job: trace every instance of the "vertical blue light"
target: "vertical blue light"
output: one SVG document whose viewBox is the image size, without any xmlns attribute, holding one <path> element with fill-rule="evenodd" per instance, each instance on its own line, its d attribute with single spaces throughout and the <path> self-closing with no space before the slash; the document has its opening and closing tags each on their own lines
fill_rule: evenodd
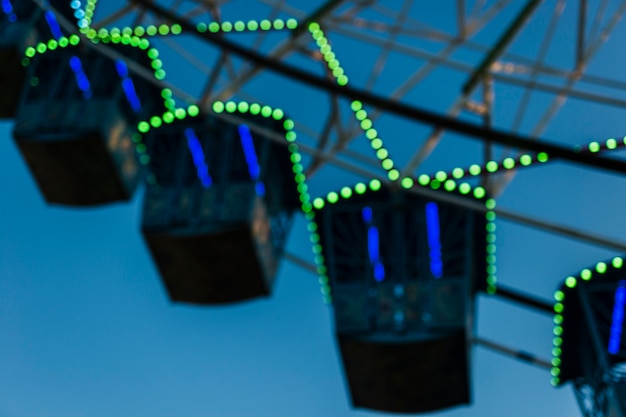
<svg viewBox="0 0 626 417">
<path fill-rule="evenodd" d="M 382 282 L 385 278 L 385 269 L 383 264 L 380 259 L 379 234 L 378 228 L 372 224 L 373 214 L 371 207 L 364 207 L 362 210 L 362 217 L 364 222 L 368 227 L 368 254 L 371 265 L 372 263 L 373 269 L 374 277 L 377 282 Z"/>
<path fill-rule="evenodd" d="M 15 13 L 14 12 L 13 6 L 10 0 L 2 0 L 1 6 L 2 6 L 3 13 L 8 16 L 8 18 L 9 22 L 13 23 L 13 22 L 17 21 L 17 17 Z"/>
<path fill-rule="evenodd" d="M 56 40 L 59 40 L 63 35 L 57 20 L 56 17 L 52 11 L 49 10 L 45 12 L 45 18 L 53 36 L 54 36 Z"/>
<path fill-rule="evenodd" d="M 426 221 L 428 240 L 430 263 L 430 268 L 431 272 L 436 279 L 442 278 L 443 273 L 443 267 L 441 247 L 440 236 L 440 228 L 438 208 L 437 204 L 433 202 L 426 203 Z"/>
<path fill-rule="evenodd" d="M 116 70 L 118 74 L 122 79 L 122 84 L 123 90 L 128 101 L 133 111 L 137 114 L 141 109 L 141 103 L 139 97 L 138 97 L 132 80 L 129 76 L 128 68 L 123 60 L 116 60 L 115 64 Z"/>
<path fill-rule="evenodd" d="M 612 354 L 616 354 L 620 351 L 622 329 L 624 318 L 624 307 L 626 299 L 626 281 L 621 280 L 618 287 L 615 291 L 613 311 L 610 332 L 608 352 Z"/>
<path fill-rule="evenodd" d="M 265 195 L 265 189 L 264 185 L 260 180 L 260 168 L 250 129 L 246 125 L 242 124 L 238 126 L 238 131 L 249 173 L 251 178 L 255 183 L 255 190 L 257 195 L 261 196 Z"/>
<path fill-rule="evenodd" d="M 70 66 L 75 75 L 78 86 L 81 91 L 83 91 L 83 95 L 85 99 L 89 99 L 92 95 L 90 83 L 82 67 L 82 63 L 78 57 L 72 56 L 70 59 Z M 63 35 L 55 15 L 52 11 L 48 10 L 44 14 L 47 23 L 52 33 L 56 40 L 59 40 Z"/>
<path fill-rule="evenodd" d="M 193 162 L 196 168 L 198 178 L 199 178 L 204 188 L 209 188 L 212 184 L 212 178 L 209 173 L 208 165 L 206 163 L 205 155 L 199 140 L 192 128 L 187 128 L 184 132 L 187 139 L 187 144 L 192 157 Z"/>
<path fill-rule="evenodd" d="M 90 83 L 82 67 L 82 63 L 80 59 L 76 56 L 72 56 L 69 61 L 71 69 L 74 72 L 79 89 L 83 92 L 84 98 L 89 99 L 92 95 Z"/>
</svg>

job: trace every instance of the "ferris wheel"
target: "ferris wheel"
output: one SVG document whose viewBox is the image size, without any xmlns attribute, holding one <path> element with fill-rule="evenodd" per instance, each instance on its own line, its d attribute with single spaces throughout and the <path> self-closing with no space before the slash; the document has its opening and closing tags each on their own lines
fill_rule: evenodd
<svg viewBox="0 0 626 417">
<path fill-rule="evenodd" d="M 466 331 L 416 351 L 445 350 L 465 340 L 547 369 L 554 385 L 561 384 L 560 372 L 569 372 L 584 414 L 601 417 L 622 406 L 609 399 L 619 391 L 620 367 L 585 373 L 561 367 L 560 343 L 578 339 L 568 334 L 566 324 L 554 323 L 567 337 L 553 346 L 546 335 L 547 354 L 538 357 L 477 336 L 473 331 L 475 290 L 571 321 L 584 316 L 567 316 L 554 309 L 562 302 L 529 295 L 522 279 L 509 286 L 506 274 L 532 262 L 521 247 L 532 251 L 532 242 L 514 242 L 504 234 L 505 245 L 495 244 L 499 220 L 512 237 L 522 225 L 524 240 L 549 233 L 587 249 L 587 244 L 608 250 L 601 259 L 550 259 L 551 269 L 564 272 L 549 278 L 554 291 L 566 277 L 581 271 L 574 282 L 587 282 L 585 270 L 604 275 L 601 264 L 620 270 L 619 253 L 626 251 L 615 193 L 626 170 L 626 162 L 614 157 L 626 143 L 619 126 L 619 113 L 626 103 L 619 51 L 626 2 L 506 1 L 449 1 L 435 7 L 411 1 L 328 1 L 320 4 L 266 0 L 247 7 L 236 1 L 157 1 L 112 2 L 72 1 L 73 15 L 59 13 L 60 26 L 98 55 L 126 59 L 129 72 L 139 77 L 137 91 L 155 86 L 162 92 L 157 108 L 135 117 L 140 133 L 147 135 L 173 120 L 206 112 L 221 121 L 247 126 L 273 143 L 298 143 L 298 154 L 290 149 L 299 195 L 282 196 L 262 210 L 251 201 L 252 210 L 280 211 L 277 207 L 300 205 L 308 221 L 316 215 L 318 231 L 310 229 L 316 264 L 289 248 L 281 225 L 275 246 L 266 249 L 319 276 L 324 300 L 337 308 L 339 340 L 344 358 L 348 380 L 355 406 L 395 412 L 425 412 L 471 402 L 462 382 L 471 366 L 463 361 L 444 367 L 449 377 L 432 382 L 451 387 L 453 400 L 432 399 L 428 405 L 396 404 L 384 385 L 362 383 L 399 364 L 390 357 L 409 358 L 414 352 L 395 351 L 369 373 L 364 364 L 374 354 L 349 337 L 371 311 L 367 303 L 374 303 L 381 317 L 367 319 L 377 327 L 405 333 L 413 325 L 410 318 Z M 241 175 L 252 178 L 257 195 L 264 195 L 269 178 L 254 175 L 251 160 L 263 160 L 262 142 L 248 142 L 245 130 L 228 133 L 241 142 L 245 155 L 228 165 L 240 166 Z M 385 274 L 426 275 L 440 280 L 423 294 L 421 284 L 383 287 Z M 354 297 L 353 271 L 370 275 L 382 288 L 375 296 Z M 623 282 L 616 271 L 606 289 L 584 289 L 609 304 Z M 385 236 L 385 231 L 403 229 L 402 224 L 425 231 L 413 248 L 406 234 Z M 350 301 L 342 304 L 343 281 L 332 290 L 332 268 L 345 275 Z M 136 56 L 111 46 L 121 44 L 139 49 L 145 39 L 147 56 Z M 486 256 L 486 261 L 457 272 L 453 267 L 467 259 Z M 186 142 L 206 143 L 201 134 L 204 125 L 186 133 Z M 470 285 L 457 282 L 457 276 L 476 275 L 481 267 L 488 272 Z M 49 43 L 33 44 L 29 59 L 52 50 Z M 152 240 L 153 229 L 142 229 L 155 252 L 170 243 Z M 183 175 L 200 177 L 202 163 L 192 151 L 194 170 Z M 267 221 L 288 223 L 293 211 L 281 212 Z M 171 156 L 179 149 L 172 145 L 157 151 Z M 392 312 L 399 299 L 406 300 L 406 310 Z M 610 329 L 614 321 L 604 315 L 602 330 Z M 192 201 L 208 201 L 219 197 L 203 194 Z M 557 297 L 573 288 L 566 279 Z M 417 370 L 404 370 L 405 385 Z M 144 165 L 158 167 L 157 157 Z M 419 205 L 419 217 L 409 210 Z M 171 266 L 159 266 L 163 276 Z M 350 242 L 368 242 L 362 248 Z M 611 384 L 602 378 L 613 375 Z"/>
</svg>

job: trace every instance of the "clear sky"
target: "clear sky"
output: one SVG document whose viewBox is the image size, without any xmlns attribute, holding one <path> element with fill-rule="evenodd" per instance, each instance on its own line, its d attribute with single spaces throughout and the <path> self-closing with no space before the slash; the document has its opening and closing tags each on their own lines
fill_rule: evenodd
<svg viewBox="0 0 626 417">
<path fill-rule="evenodd" d="M 0 251 L 0 417 L 183 417 L 372 416 L 382 414 L 351 408 L 333 334 L 331 309 L 322 302 L 316 276 L 289 262 L 283 261 L 272 297 L 224 307 L 196 307 L 170 303 L 139 232 L 143 189 L 130 202 L 83 210 L 46 205 L 11 137 L 12 122 L 0 122 Z M 624 181 L 620 176 L 560 162 L 521 171 L 498 200 L 498 207 L 622 240 L 626 222 L 620 202 L 624 202 Z M 570 388 L 552 389 L 548 371 L 523 364 L 477 347 L 473 349 L 473 405 L 436 413 L 441 416 L 470 417 L 580 415 Z M 617 252 L 543 232 L 499 218 L 497 225 L 499 281 L 550 300 L 562 278 Z M 482 295 L 478 303 L 477 335 L 550 359 L 552 318 Z M 570 99 L 541 136 L 569 146 L 626 134 L 622 109 Z M 326 97 L 273 75 L 263 75 L 240 96 L 283 108 L 305 126 L 321 126 L 327 113 Z M 404 101 L 445 112 L 467 75 L 444 68 L 431 74 Z M 406 162 L 430 131 L 422 125 L 391 116 L 380 118 L 378 128 L 396 160 Z M 327 34 L 346 71 L 357 87 L 365 86 L 369 68 L 378 54 L 373 47 L 329 30 Z M 482 147 L 469 140 L 450 134 L 419 171 L 428 173 L 480 161 Z M 626 31 L 622 23 L 590 66 L 588 72 L 618 78 L 624 63 L 620 46 Z M 549 55 L 550 64 L 571 68 L 575 8 L 569 4 Z M 546 1 L 512 49 L 534 58 L 556 1 Z M 165 51 L 162 59 L 172 83 L 197 94 L 201 84 L 192 78 L 198 72 Z M 329 166 L 312 179 L 311 192 L 317 196 L 363 177 Z M 522 90 L 497 85 L 495 114 L 498 127 L 508 128 Z M 424 63 L 393 56 L 375 90 L 389 95 L 395 82 Z M 307 260 L 312 259 L 303 217 L 297 214 L 286 250 Z M 456 22 L 450 0 L 424 10 L 415 5 L 410 12 L 433 24 Z M 259 6 L 244 9 L 242 1 L 235 1 L 221 13 L 225 21 L 267 16 L 267 9 Z M 522 130 L 528 134 L 552 96 L 535 94 Z M 489 45 L 517 9 L 508 10 L 477 41 Z M 290 62 L 320 74 L 320 67 L 306 67 L 308 61 L 296 56 Z M 216 51 L 195 55 L 210 66 Z M 198 44 L 194 39 L 182 38 L 184 46 L 194 52 Z M 300 4 L 294 10 L 312 11 L 317 4 Z M 350 149 L 362 152 L 362 135 Z M 564 85 L 561 79 L 546 77 L 542 80 Z M 583 85 L 585 91 L 605 91 L 590 85 Z M 121 6 L 117 0 L 105 6 L 109 10 Z M 403 2 L 397 1 L 387 7 L 399 10 Z M 464 115 L 467 120 L 479 123 L 478 117 Z M 480 54 L 466 58 L 475 63 Z"/>
</svg>

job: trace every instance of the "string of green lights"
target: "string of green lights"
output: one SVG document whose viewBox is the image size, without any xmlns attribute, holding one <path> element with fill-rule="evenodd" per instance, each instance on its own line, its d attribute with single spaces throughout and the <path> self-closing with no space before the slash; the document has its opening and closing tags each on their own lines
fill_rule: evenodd
<svg viewBox="0 0 626 417">
<path fill-rule="evenodd" d="M 149 43 L 145 36 L 165 36 L 182 34 L 182 28 L 177 24 L 167 24 L 107 29 L 103 28 L 97 30 L 91 27 L 92 19 L 96 8 L 97 0 L 87 0 L 83 17 L 77 22 L 81 33 L 93 43 L 121 43 L 148 50 L 157 80 L 163 80 L 165 75 L 157 48 L 149 48 Z M 286 138 L 289 143 L 296 182 L 300 196 L 302 210 L 309 222 L 308 228 L 320 277 L 321 290 L 325 302 L 332 302 L 327 276 L 321 272 L 324 268 L 312 204 L 301 163 L 301 156 L 295 143 L 296 135 L 292 126 L 287 132 Z M 164 123 L 170 123 L 176 119 L 183 119 L 188 116 L 195 117 L 201 112 L 195 103 L 186 108 L 173 108 L 172 92 L 164 88 L 162 95 L 167 104 L 168 110 L 161 116 L 153 116 L 147 121 L 140 122 L 137 126 L 138 132 L 133 135 L 133 140 L 140 162 L 145 166 L 151 161 L 141 136 L 153 128 L 157 128 Z M 350 105 L 355 117 L 369 142 L 388 178 L 392 182 L 400 179 L 400 174 L 360 100 L 353 100 Z M 200 23 L 195 27 L 198 32 L 209 31 L 213 33 L 246 32 L 261 30 L 295 30 L 298 26 L 296 19 L 276 19 L 271 22 L 267 20 L 243 22 Z M 335 79 L 338 85 L 347 85 L 349 81 L 326 36 L 318 23 L 312 21 L 307 28 Z M 487 291 L 491 294 L 496 293 L 495 238 L 495 199 L 488 199 L 486 204 L 487 232 Z M 277 121 L 275 113 L 285 115 L 282 110 L 254 103 L 229 101 L 225 103 L 217 101 L 212 104 L 212 109 L 217 115 L 225 110 L 230 113 L 258 112 L 265 117 L 273 116 Z M 458 185 L 451 179 L 444 182 L 434 179 L 425 184 L 423 178 L 417 185 L 413 178 L 405 177 L 400 180 L 402 187 L 408 189 L 419 186 L 439 189 L 442 183 L 445 190 L 452 193 Z M 484 198 L 486 193 L 483 187 L 472 188 L 468 183 L 461 183 L 458 188 L 461 194 L 471 194 L 478 199 Z M 28 54 L 43 53 L 50 49 L 48 44 L 41 43 L 28 49 Z M 147 178 L 147 183 L 155 183 L 156 177 L 150 173 Z M 345 197 L 350 187 L 343 187 L 341 196 Z M 332 191 L 326 198 L 332 204 Z M 75 9 L 80 8 L 80 2 L 74 2 Z M 293 121 L 286 119 L 284 123 L 294 125 Z M 360 183 L 355 186 L 355 192 L 361 189 Z"/>
</svg>

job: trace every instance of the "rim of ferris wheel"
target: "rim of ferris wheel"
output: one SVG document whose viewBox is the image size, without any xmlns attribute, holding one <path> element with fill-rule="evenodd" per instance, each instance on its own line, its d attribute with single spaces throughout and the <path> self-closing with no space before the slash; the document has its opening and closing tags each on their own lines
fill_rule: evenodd
<svg viewBox="0 0 626 417">
<path fill-rule="evenodd" d="M 404 117 L 441 127 L 464 134 L 476 140 L 493 142 L 511 147 L 537 152 L 546 152 L 553 158 L 558 158 L 588 166 L 626 174 L 626 162 L 616 160 L 603 157 L 582 154 L 572 149 L 548 141 L 516 134 L 498 129 L 487 128 L 393 100 L 390 100 L 383 96 L 352 87 L 331 82 L 293 66 L 273 60 L 251 49 L 247 48 L 209 32 L 197 32 L 194 25 L 185 19 L 157 5 L 146 0 L 137 0 L 138 3 L 169 20 L 177 22 L 184 30 L 202 39 L 267 68 L 308 84 L 337 94 L 352 100 L 358 100 L 381 108 Z"/>
</svg>

